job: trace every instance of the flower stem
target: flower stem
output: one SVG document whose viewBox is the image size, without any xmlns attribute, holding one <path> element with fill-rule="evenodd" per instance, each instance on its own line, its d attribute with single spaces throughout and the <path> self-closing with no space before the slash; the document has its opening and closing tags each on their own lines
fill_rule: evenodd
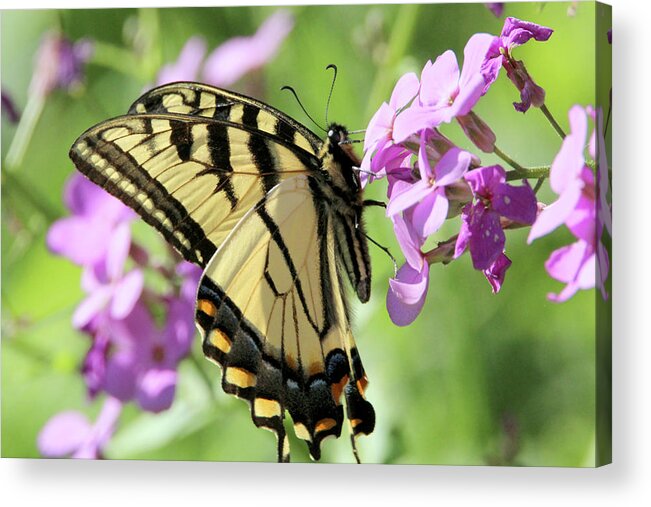
<svg viewBox="0 0 651 507">
<path fill-rule="evenodd" d="M 540 108 L 540 109 L 545 116 L 561 138 L 562 140 L 566 137 L 565 133 L 544 103 Z"/>
<path fill-rule="evenodd" d="M 494 148 L 494 153 L 516 170 L 507 172 L 507 181 L 510 181 L 525 178 L 544 178 L 549 176 L 550 166 L 543 166 L 526 168 L 515 161 L 496 146 Z"/>
<path fill-rule="evenodd" d="M 5 159 L 5 165 L 8 171 L 15 171 L 21 164 L 34 131 L 44 107 L 45 99 L 41 94 L 31 93 L 29 97 L 21 118 Z"/>
<path fill-rule="evenodd" d="M 506 162 L 518 172 L 525 174 L 528 170 L 522 166 L 505 153 L 495 145 L 494 148 L 494 153 L 500 158 Z"/>
<path fill-rule="evenodd" d="M 506 180 L 509 181 L 517 180 L 525 178 L 528 179 L 538 179 L 545 178 L 549 176 L 550 166 L 539 166 L 541 167 L 523 168 L 523 171 L 508 171 L 506 176 Z"/>
</svg>

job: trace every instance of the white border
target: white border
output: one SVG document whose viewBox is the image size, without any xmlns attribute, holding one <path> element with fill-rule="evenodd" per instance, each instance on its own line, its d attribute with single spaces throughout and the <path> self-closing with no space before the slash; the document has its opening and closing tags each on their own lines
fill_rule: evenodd
<svg viewBox="0 0 651 507">
<path fill-rule="evenodd" d="M 651 254 L 650 241 L 648 176 L 651 172 L 648 134 L 650 79 L 647 17 L 642 13 L 645 3 L 637 0 L 612 0 L 614 25 L 614 169 L 616 174 L 613 186 L 615 240 L 613 259 L 614 326 L 614 464 L 601 469 L 504 469 L 480 467 L 301 465 L 282 466 L 261 464 L 125 462 L 94 462 L 19 460 L 0 460 L 0 493 L 3 505 L 113 506 L 117 503 L 181 506 L 191 503 L 220 506 L 233 502 L 266 505 L 294 504 L 344 506 L 375 504 L 377 500 L 406 505 L 411 499 L 428 505 L 463 506 L 622 506 L 650 505 L 651 495 L 651 393 L 651 338 L 647 292 Z M 55 2 L 56 7 L 134 7 L 133 2 L 69 1 Z M 54 8 L 48 1 L 2 1 L 2 8 Z M 178 0 L 138 1 L 139 6 L 170 6 L 182 4 Z M 266 5 L 325 2 L 283 0 L 279 2 L 258 0 L 249 4 Z M 193 1 L 192 6 L 236 5 L 236 1 Z"/>
</svg>

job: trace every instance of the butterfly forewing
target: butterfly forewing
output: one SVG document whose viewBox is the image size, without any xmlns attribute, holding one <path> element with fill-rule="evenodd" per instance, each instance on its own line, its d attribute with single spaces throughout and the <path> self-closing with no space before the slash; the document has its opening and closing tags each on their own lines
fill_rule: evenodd
<svg viewBox="0 0 651 507">
<path fill-rule="evenodd" d="M 303 125 L 276 109 L 263 102 L 226 90 L 197 83 L 187 82 L 179 82 L 158 87 L 148 92 L 138 99 L 129 109 L 129 114 L 156 113 L 172 113 L 210 118 L 240 124 L 274 136 L 314 155 L 318 154 L 323 143 L 321 139 Z"/>
<path fill-rule="evenodd" d="M 82 135 L 72 147 L 70 155 L 80 171 L 137 211 L 146 221 L 158 229 L 171 244 L 188 260 L 204 266 L 229 232 L 247 211 L 283 178 L 319 169 L 318 159 L 309 153 L 267 133 L 233 123 L 200 117 L 166 114 L 143 114 L 119 117 L 99 124 Z"/>
</svg>

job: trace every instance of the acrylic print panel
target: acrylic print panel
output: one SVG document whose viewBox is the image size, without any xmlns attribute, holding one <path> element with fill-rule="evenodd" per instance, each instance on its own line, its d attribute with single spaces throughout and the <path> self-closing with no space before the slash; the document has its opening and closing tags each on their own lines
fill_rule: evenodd
<svg viewBox="0 0 651 507">
<path fill-rule="evenodd" d="M 2 453 L 3 457 L 240 461 L 309 461 L 355 463 L 594 467 L 610 462 L 610 137 L 610 7 L 592 2 L 521 3 L 3 11 L 2 19 Z"/>
</svg>

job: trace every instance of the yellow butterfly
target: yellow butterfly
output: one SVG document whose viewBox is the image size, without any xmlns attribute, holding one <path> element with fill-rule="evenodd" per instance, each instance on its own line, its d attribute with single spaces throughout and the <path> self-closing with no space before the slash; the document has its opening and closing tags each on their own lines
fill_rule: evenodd
<svg viewBox="0 0 651 507">
<path fill-rule="evenodd" d="M 222 385 L 224 391 L 249 401 L 254 425 L 274 431 L 278 439 L 278 461 L 289 461 L 289 443 L 283 422 L 289 411 L 296 435 L 307 442 L 313 459 L 320 459 L 320 443 L 327 436 L 340 436 L 345 412 L 354 436 L 372 433 L 376 417 L 372 406 L 365 398 L 367 379 L 351 332 L 343 279 L 345 273 L 362 303 L 369 300 L 371 276 L 367 242 L 362 220 L 364 204 L 358 173 L 359 161 L 346 141 L 348 133 L 342 125 L 330 124 L 325 142 L 301 124 L 263 102 L 225 90 L 191 82 L 166 85 L 147 92 L 133 104 L 126 115 L 105 121 L 84 132 L 70 149 L 70 156 L 80 172 L 134 209 L 188 260 L 204 268 L 197 298 L 196 321 L 202 335 L 204 354 L 223 368 Z"/>
</svg>

